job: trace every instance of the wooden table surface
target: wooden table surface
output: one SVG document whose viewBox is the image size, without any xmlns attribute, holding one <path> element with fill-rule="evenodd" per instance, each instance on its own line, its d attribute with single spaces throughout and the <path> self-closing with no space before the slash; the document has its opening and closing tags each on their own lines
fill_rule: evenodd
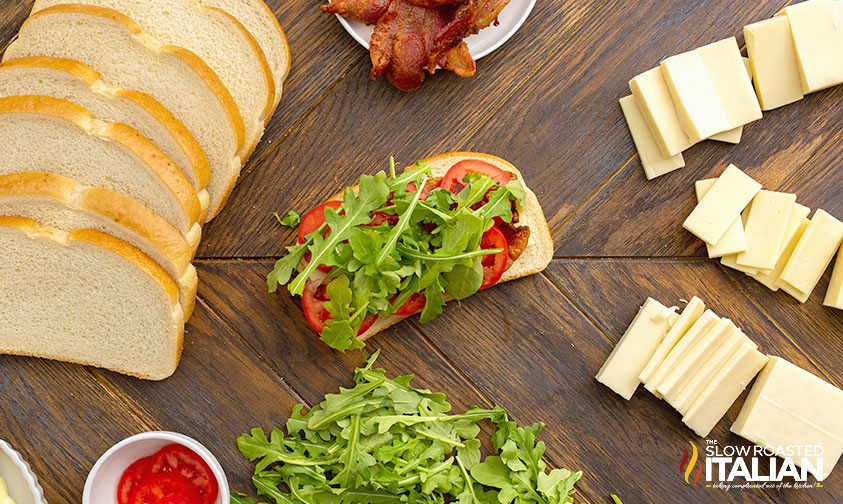
<svg viewBox="0 0 843 504">
<path fill-rule="evenodd" d="M 440 72 L 413 93 L 401 93 L 383 80 L 371 81 L 369 56 L 315 0 L 271 0 L 271 5 L 287 32 L 294 59 L 282 102 L 223 213 L 206 227 L 196 262 L 200 279 L 198 306 L 188 325 L 182 362 L 174 376 L 162 382 L 145 382 L 97 369 L 21 357 L 0 357 L 0 437 L 19 449 L 40 477 L 50 503 L 79 502 L 86 475 L 97 458 L 117 440 L 145 430 L 174 430 L 193 436 L 212 449 L 227 471 L 232 489 L 251 493 L 252 466 L 238 453 L 235 438 L 252 427 L 282 425 L 294 403 L 313 404 L 350 381 L 353 368 L 361 363 L 360 352 L 338 353 L 318 342 L 295 301 L 285 293 L 267 294 L 264 277 L 295 234 L 277 224 L 270 214 L 294 209 L 304 213 L 360 176 L 384 168 L 389 154 L 404 162 L 452 150 L 472 150 L 502 156 L 520 168 L 542 204 L 554 238 L 555 258 L 546 272 L 494 288 L 452 305 L 434 322 L 421 326 L 415 317 L 370 340 L 367 350 L 383 349 L 378 363 L 393 374 L 415 373 L 419 384 L 446 392 L 457 411 L 473 406 L 502 405 L 519 423 L 546 422 L 547 463 L 583 471 L 577 502 L 604 503 L 612 491 L 629 503 L 843 502 L 843 470 L 839 466 L 821 489 L 724 491 L 687 485 L 678 471 L 684 445 L 705 443 L 681 423 L 680 415 L 642 389 L 628 404 L 592 378 L 645 298 L 650 295 L 669 305 L 697 294 L 718 313 L 733 319 L 768 353 L 780 355 L 839 386 L 843 379 L 843 313 L 820 306 L 829 273 L 804 306 L 706 258 L 703 244 L 680 227 L 694 204 L 693 181 L 717 175 L 732 161 L 768 188 L 796 193 L 801 203 L 843 217 L 843 138 L 843 86 L 816 93 L 795 104 L 768 113 L 746 128 L 739 146 L 706 142 L 687 151 L 685 168 L 650 182 L 646 181 L 616 100 L 628 93 L 627 80 L 668 56 L 735 34 L 742 44 L 741 26 L 772 16 L 783 4 L 781 0 L 551 0 L 540 1 L 520 31 L 499 50 L 478 62 L 477 76 L 467 80 Z M 33 1 L 1 0 L 0 39 L 3 49 L 24 20 Z M 724 444 L 748 444 L 728 432 L 742 398 L 708 437 Z"/>
</svg>

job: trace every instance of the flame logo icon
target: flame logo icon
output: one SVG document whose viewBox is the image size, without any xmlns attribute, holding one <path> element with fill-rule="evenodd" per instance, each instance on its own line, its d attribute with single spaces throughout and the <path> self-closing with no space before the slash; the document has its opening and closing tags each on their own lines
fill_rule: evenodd
<svg viewBox="0 0 843 504">
<path fill-rule="evenodd" d="M 680 464 L 680 474 L 683 474 L 685 482 L 696 487 L 702 472 L 703 465 L 699 460 L 699 454 L 697 448 L 693 442 L 689 441 L 688 443 L 691 448 L 690 461 L 689 458 L 689 452 L 687 447 L 683 447 L 684 455 Z M 693 471 L 696 467 L 696 473 L 693 478 L 693 480 L 689 479 Z"/>
</svg>

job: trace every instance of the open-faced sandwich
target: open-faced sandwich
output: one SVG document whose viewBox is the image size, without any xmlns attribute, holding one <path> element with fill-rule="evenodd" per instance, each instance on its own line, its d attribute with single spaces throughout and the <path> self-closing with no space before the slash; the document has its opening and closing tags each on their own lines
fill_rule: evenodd
<svg viewBox="0 0 843 504">
<path fill-rule="evenodd" d="M 339 350 L 362 348 L 364 340 L 408 316 L 419 313 L 422 324 L 438 316 L 447 300 L 464 298 L 496 284 L 542 271 L 552 259 L 552 241 L 541 207 L 516 168 L 498 157 L 468 152 L 455 152 L 416 162 L 413 167 L 399 173 L 391 160 L 389 171 L 360 177 L 359 186 L 351 187 L 315 208 L 300 220 L 297 245 L 287 247 L 288 252 L 267 277 L 270 292 L 285 284 L 291 294 L 301 296 L 305 317 L 324 342 Z"/>
</svg>

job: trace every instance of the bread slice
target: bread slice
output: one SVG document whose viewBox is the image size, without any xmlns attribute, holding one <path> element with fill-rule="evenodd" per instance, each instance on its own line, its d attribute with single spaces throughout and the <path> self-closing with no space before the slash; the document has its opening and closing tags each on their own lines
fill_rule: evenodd
<svg viewBox="0 0 843 504">
<path fill-rule="evenodd" d="M 33 14 L 22 26 L 17 38 L 6 50 L 3 61 L 32 56 L 47 56 L 77 60 L 93 68 L 107 84 L 142 92 L 151 96 L 174 114 L 196 138 L 208 158 L 211 168 L 211 178 L 208 188 L 211 203 L 209 213 L 211 218 L 217 214 L 238 176 L 241 167 L 240 152 L 244 147 L 244 123 L 233 99 L 215 73 L 196 55 L 180 47 L 163 45 L 141 29 L 135 22 L 115 10 L 92 6 L 73 4 L 50 7 Z"/>
<path fill-rule="evenodd" d="M 158 214 L 182 233 L 190 243 L 197 243 L 201 232 L 198 220 L 201 210 L 199 200 L 192 185 L 167 157 L 147 139 L 126 125 L 95 120 L 88 111 L 68 101 L 44 96 L 14 96 L 0 99 L 0 160 L 0 175 L 23 171 L 45 171 L 69 177 L 87 185 L 106 188 L 132 198 Z"/>
<path fill-rule="evenodd" d="M 106 189 L 81 185 L 71 179 L 54 174 L 41 172 L 23 172 L 0 176 L 0 215 L 23 217 L 66 232 L 83 228 L 94 229 L 116 237 L 136 247 L 159 264 L 179 284 L 180 302 L 186 319 L 190 317 L 194 306 L 198 280 L 196 270 L 191 263 L 192 252 L 187 242 L 179 232 L 155 213 L 129 198 Z"/>
<path fill-rule="evenodd" d="M 275 96 L 273 108 L 277 106 L 281 98 L 283 83 L 289 73 L 291 60 L 291 55 L 286 36 L 275 15 L 262 0 L 201 0 L 202 5 L 221 9 L 233 16 L 253 35 L 265 53 L 275 81 Z"/>
<path fill-rule="evenodd" d="M 180 357 L 183 341 L 184 319 L 178 300 L 178 289 L 175 283 L 158 264 L 129 244 L 99 231 L 83 229 L 67 233 L 20 217 L 0 217 L 0 282 L 0 353 L 34 356 L 101 367 L 146 379 L 161 380 L 174 373 Z"/>
<path fill-rule="evenodd" d="M 245 125 L 245 136 L 249 155 L 262 137 L 264 126 L 272 112 L 275 93 L 275 82 L 263 51 L 251 34 L 234 18 L 223 10 L 205 7 L 193 0 L 73 0 L 74 3 L 115 9 L 133 20 L 146 32 L 162 43 L 182 47 L 196 54 L 214 71 L 228 90 L 237 105 Z M 55 5 L 65 4 L 68 0 L 36 0 L 33 9 L 33 13 Z"/>
<path fill-rule="evenodd" d="M 68 100 L 90 111 L 96 119 L 128 125 L 150 140 L 170 158 L 195 188 L 202 207 L 208 209 L 209 197 L 206 188 L 210 179 L 210 169 L 207 158 L 193 135 L 163 106 L 148 95 L 135 91 L 125 90 L 108 85 L 99 80 L 99 74 L 86 65 L 73 60 L 45 57 L 28 57 L 8 61 L 0 65 L 0 97 L 19 95 L 43 95 Z"/>
</svg>

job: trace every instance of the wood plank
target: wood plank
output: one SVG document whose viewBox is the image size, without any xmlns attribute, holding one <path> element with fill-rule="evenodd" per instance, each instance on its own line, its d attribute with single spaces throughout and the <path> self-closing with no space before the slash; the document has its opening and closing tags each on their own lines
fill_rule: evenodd
<svg viewBox="0 0 843 504">
<path fill-rule="evenodd" d="M 616 340 L 621 336 L 640 305 L 649 295 L 669 306 L 697 294 L 718 315 L 732 319 L 765 353 L 781 356 L 801 367 L 817 374 L 823 374 L 804 353 L 788 339 L 771 320 L 709 261 L 633 260 L 566 260 L 553 262 L 547 272 L 550 278 L 577 303 L 580 309 L 599 325 L 608 336 Z M 601 399 L 614 403 L 617 409 L 612 415 L 644 415 L 664 411 L 682 429 L 684 438 L 697 441 L 699 447 L 705 443 L 681 424 L 680 417 L 667 403 L 657 399 L 642 388 L 628 404 L 602 385 Z M 766 490 L 777 502 L 835 502 L 843 493 L 843 472 L 837 470 L 825 481 L 823 488 Z M 680 443 L 673 442 L 656 429 L 639 430 L 635 428 L 626 430 L 627 435 L 636 436 L 642 446 L 659 445 L 650 456 L 674 460 Z M 709 437 L 716 440 L 722 445 L 752 445 L 728 431 L 739 411 L 744 399 L 739 399 Z M 722 490 L 704 489 L 707 497 L 716 499 L 725 498 Z M 619 297 L 605 293 L 624 293 Z M 638 403 L 643 398 L 646 404 Z"/>
<path fill-rule="evenodd" d="M 399 91 L 383 79 L 372 82 L 369 63 L 358 65 L 268 156 L 255 162 L 252 172 L 242 178 L 226 208 L 205 230 L 198 257 L 264 257 L 281 255 L 280 243 L 288 242 L 293 233 L 279 230 L 271 212 L 308 211 L 339 190 L 357 181 L 362 172 L 371 173 L 386 168 L 389 155 L 394 155 L 399 162 L 410 163 L 422 157 L 446 152 L 532 69 L 599 0 L 580 1 L 567 0 L 558 2 L 540 2 L 521 29 L 502 48 L 478 62 L 477 76 L 464 80 L 450 73 L 440 72 L 429 78 L 420 89 L 407 93 Z M 238 233 L 224 232 L 236 228 Z"/>
<path fill-rule="evenodd" d="M 5 2 L 0 13 L 0 53 L 4 52 L 6 47 L 17 33 L 19 28 L 29 13 L 35 0 L 25 0 L 14 2 Z"/>
</svg>

